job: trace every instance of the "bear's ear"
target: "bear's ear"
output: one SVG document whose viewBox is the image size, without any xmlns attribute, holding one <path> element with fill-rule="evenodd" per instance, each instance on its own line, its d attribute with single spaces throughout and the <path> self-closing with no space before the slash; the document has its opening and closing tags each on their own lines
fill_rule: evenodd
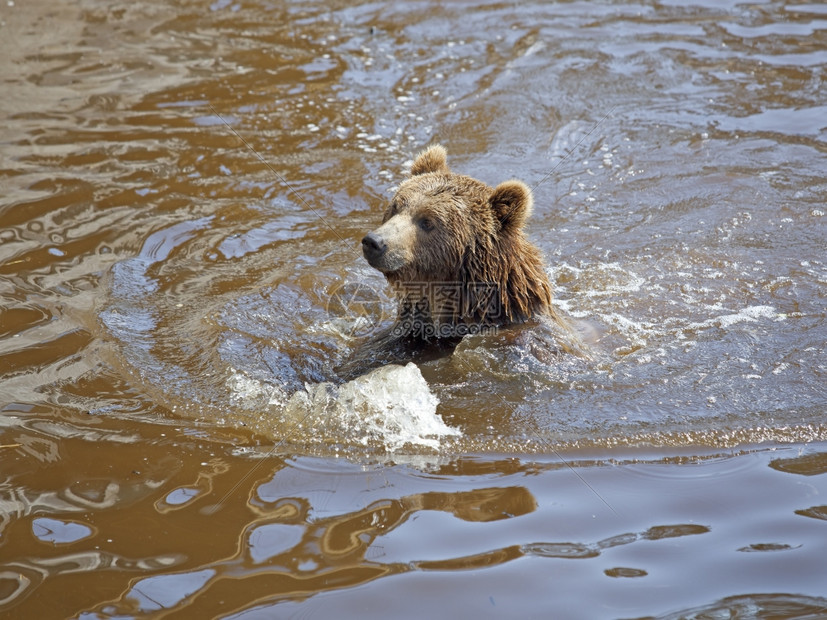
<svg viewBox="0 0 827 620">
<path fill-rule="evenodd" d="M 521 230 L 525 224 L 532 211 L 533 201 L 531 190 L 525 183 L 515 180 L 510 180 L 502 183 L 496 187 L 489 200 L 490 204 L 495 216 L 500 223 L 501 231 L 505 232 Z"/>
<path fill-rule="evenodd" d="M 411 175 L 414 176 L 426 173 L 437 172 L 446 174 L 450 171 L 447 164 L 447 153 L 444 147 L 438 144 L 434 144 L 419 154 L 414 161 L 411 167 Z"/>
</svg>

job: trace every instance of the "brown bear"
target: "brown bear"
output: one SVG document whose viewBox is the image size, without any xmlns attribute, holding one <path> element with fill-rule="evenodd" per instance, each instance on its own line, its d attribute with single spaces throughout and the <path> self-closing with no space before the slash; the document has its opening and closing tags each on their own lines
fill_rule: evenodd
<svg viewBox="0 0 827 620">
<path fill-rule="evenodd" d="M 433 145 L 418 155 L 412 165 L 410 178 L 401 184 L 385 212 L 382 225 L 362 239 L 363 254 L 370 265 L 382 272 L 393 287 L 399 303 L 397 320 L 391 329 L 372 339 L 359 357 L 373 365 L 402 358 L 421 360 L 450 352 L 463 336 L 544 317 L 569 332 L 569 324 L 553 309 L 551 288 L 539 249 L 526 239 L 523 229 L 534 205 L 531 190 L 522 182 L 515 180 L 506 181 L 493 188 L 471 177 L 454 173 L 448 168 L 446 151 L 441 145 Z"/>
</svg>

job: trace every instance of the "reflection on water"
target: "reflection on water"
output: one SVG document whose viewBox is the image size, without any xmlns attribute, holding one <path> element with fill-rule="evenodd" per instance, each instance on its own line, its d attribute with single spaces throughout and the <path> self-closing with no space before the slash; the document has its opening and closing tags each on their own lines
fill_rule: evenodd
<svg viewBox="0 0 827 620">
<path fill-rule="evenodd" d="M 37 518 L 32 523 L 33 534 L 42 541 L 58 544 L 63 544 L 75 542 L 90 536 L 94 533 L 91 528 L 83 524 L 47 518 Z"/>
<path fill-rule="evenodd" d="M 826 11 L 818 4 L 712 2 L 467 4 L 391 3 L 90 2 L 69 7 L 7 1 L 0 8 L 1 97 L 0 200 L 0 610 L 24 617 L 138 617 L 178 611 L 196 617 L 455 615 L 459 609 L 492 616 L 682 617 L 823 615 L 825 422 L 827 124 L 824 91 Z M 591 358 L 548 359 L 556 335 L 541 328 L 466 338 L 450 357 L 343 380 L 335 370 L 363 338 L 393 319 L 394 305 L 383 278 L 362 260 L 358 241 L 378 223 L 384 203 L 415 152 L 434 139 L 448 146 L 455 169 L 493 183 L 519 177 L 533 187 L 536 205 L 528 233 L 546 255 L 558 307 L 601 334 Z"/>
<path fill-rule="evenodd" d="M 818 582 L 823 524 L 787 507 L 805 504 L 812 494 L 824 492 L 822 479 L 809 488 L 789 484 L 789 475 L 772 469 L 774 451 L 725 456 L 634 459 L 626 462 L 537 460 L 509 467 L 492 479 L 490 459 L 457 460 L 424 475 L 403 466 L 362 466 L 319 460 L 269 461 L 246 499 L 236 483 L 247 459 L 230 459 L 236 466 L 216 476 L 214 489 L 160 518 L 150 497 L 117 514 L 98 532 L 84 532 L 107 551 L 71 550 L 81 539 L 41 547 L 36 555 L 7 566 L 1 584 L 7 591 L 14 583 L 22 590 L 93 570 L 108 584 L 113 574 L 130 573 L 129 584 L 89 609 L 88 617 L 150 614 L 161 609 L 186 609 L 188 614 L 252 617 L 286 614 L 311 591 L 305 614 L 322 615 L 376 606 L 377 613 L 409 616 L 407 597 L 449 578 L 459 587 L 465 574 L 474 574 L 477 585 L 455 599 L 463 606 L 477 598 L 526 613 L 538 608 L 583 609 L 581 582 L 590 573 L 594 610 L 614 610 L 610 615 L 628 617 L 646 608 L 663 612 L 657 617 L 683 617 L 667 610 L 685 609 L 684 614 L 733 613 L 752 599 L 761 611 L 823 609 L 827 601 L 819 596 L 754 594 L 770 588 L 794 593 L 809 570 Z M 154 548 L 169 544 L 159 533 L 170 528 L 201 546 L 189 556 L 152 555 Z M 701 567 L 690 592 L 674 576 L 676 556 L 689 566 Z M 119 541 L 105 538 L 123 518 L 147 536 Z M 579 469 L 603 489 L 614 511 L 590 494 L 570 467 Z M 740 460 L 733 483 L 710 488 L 708 475 L 730 466 Z M 736 506 L 752 520 L 734 519 L 719 508 L 739 488 Z M 416 614 L 453 609 L 450 603 L 433 599 L 419 604 Z M 54 542 L 38 530 L 58 520 L 33 519 L 32 530 L 44 543 Z M 722 586 L 744 593 L 707 603 Z M 643 589 L 627 590 L 613 583 L 639 579 Z M 122 551 L 142 548 L 142 559 L 130 559 Z M 524 601 L 512 602 L 510 590 L 518 585 Z M 644 475 L 651 483 L 644 489 L 633 476 Z M 220 498 L 217 511 L 202 508 Z M 185 535 L 185 524 L 197 524 L 197 530 Z M 687 467 L 709 471 L 686 475 Z M 784 449 L 790 462 L 795 449 Z M 388 601 L 396 590 L 404 596 Z M 643 530 L 632 525 L 649 522 Z M 594 570 L 610 581 L 595 578 Z M 419 485 L 423 492 L 407 492 Z"/>
</svg>

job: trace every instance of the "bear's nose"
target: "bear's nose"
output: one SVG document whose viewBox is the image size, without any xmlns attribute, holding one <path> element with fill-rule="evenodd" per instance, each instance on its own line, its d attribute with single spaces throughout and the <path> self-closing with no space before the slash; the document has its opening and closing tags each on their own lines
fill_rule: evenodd
<svg viewBox="0 0 827 620">
<path fill-rule="evenodd" d="M 381 237 L 372 232 L 365 236 L 362 240 L 363 253 L 369 261 L 374 260 L 382 256 L 387 249 L 387 245 Z"/>
</svg>

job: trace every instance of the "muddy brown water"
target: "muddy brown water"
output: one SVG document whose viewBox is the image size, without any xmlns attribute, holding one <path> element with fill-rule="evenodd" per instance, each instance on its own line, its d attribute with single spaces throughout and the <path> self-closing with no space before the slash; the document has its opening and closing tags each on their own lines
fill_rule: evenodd
<svg viewBox="0 0 827 620">
<path fill-rule="evenodd" d="M 822 5 L 773 2 L 283 3 L 211 2 L 15 2 L 0 7 L 0 615 L 11 618 L 534 617 L 576 618 L 827 617 L 827 218 L 827 95 L 827 9 Z M 382 278 L 361 259 L 359 241 L 372 228 L 414 153 L 434 140 L 447 146 L 452 167 L 493 184 L 516 176 L 534 188 L 536 205 L 528 233 L 544 252 L 560 310 L 596 325 L 605 335 L 591 357 L 546 362 L 502 333 L 467 337 L 452 356 L 414 366 L 391 366 L 346 383 L 332 370 L 364 338 L 393 318 L 393 302 Z M 554 335 L 538 330 L 533 346 L 553 345 Z"/>
</svg>

